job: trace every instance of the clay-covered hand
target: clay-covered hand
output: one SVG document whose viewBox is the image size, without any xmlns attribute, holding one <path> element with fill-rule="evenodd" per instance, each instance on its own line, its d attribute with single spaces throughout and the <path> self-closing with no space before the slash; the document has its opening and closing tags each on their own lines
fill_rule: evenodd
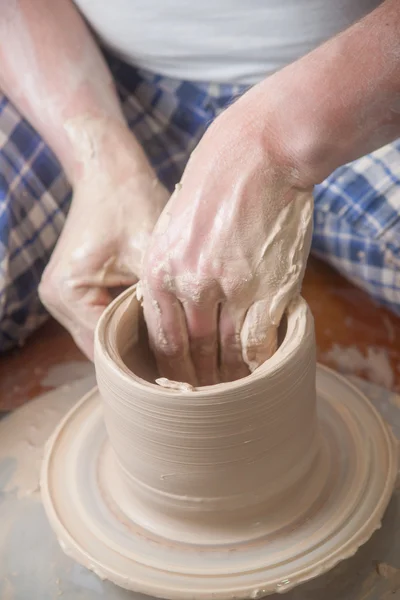
<svg viewBox="0 0 400 600">
<path fill-rule="evenodd" d="M 150 340 L 161 375 L 169 379 L 188 382 L 194 385 L 207 385 L 240 378 L 252 371 L 272 355 L 277 347 L 277 329 L 287 305 L 299 292 L 310 247 L 313 209 L 312 186 L 300 184 L 295 164 L 279 145 L 279 133 L 259 127 L 257 120 L 245 119 L 243 115 L 252 114 L 245 95 L 218 118 L 208 130 L 190 159 L 182 179 L 157 223 L 145 258 L 143 286 L 144 307 Z"/>
<path fill-rule="evenodd" d="M 89 358 L 93 358 L 93 335 L 98 319 L 118 288 L 134 284 L 140 276 L 142 259 L 154 226 L 169 197 L 168 192 L 158 181 L 143 153 L 129 131 L 123 126 L 115 137 L 110 131 L 98 132 L 96 122 L 86 137 L 79 138 L 79 132 L 84 131 L 80 122 L 71 125 L 70 137 L 76 144 L 81 173 L 75 181 L 71 208 L 62 233 L 42 278 L 39 293 L 42 301 L 50 313 L 69 330 L 78 345 Z"/>
</svg>

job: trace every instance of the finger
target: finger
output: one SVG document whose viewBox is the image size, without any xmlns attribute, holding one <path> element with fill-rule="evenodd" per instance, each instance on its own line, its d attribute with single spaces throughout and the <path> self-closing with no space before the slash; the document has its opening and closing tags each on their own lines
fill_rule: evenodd
<svg viewBox="0 0 400 600">
<path fill-rule="evenodd" d="M 273 355 L 277 347 L 277 327 L 271 323 L 268 306 L 264 301 L 258 301 L 253 304 L 247 312 L 241 332 L 241 343 L 244 361 L 252 372 Z"/>
<path fill-rule="evenodd" d="M 189 342 L 184 310 L 178 299 L 170 292 L 154 290 L 150 291 L 148 285 L 143 284 L 143 302 L 144 314 L 149 336 L 149 341 L 156 360 L 160 376 L 174 381 L 188 383 L 194 386 L 197 385 L 194 367 L 190 357 Z"/>
<path fill-rule="evenodd" d="M 80 294 L 76 304 L 76 312 L 71 314 L 71 317 L 69 330 L 79 348 L 83 351 L 90 360 L 94 361 L 94 335 L 97 324 L 102 314 L 113 298 L 108 289 L 100 287 L 79 288 Z"/>
<path fill-rule="evenodd" d="M 213 385 L 219 382 L 218 365 L 218 305 L 216 302 L 210 305 L 184 304 L 190 348 L 190 354 L 197 378 L 198 385 L 202 386 L 209 385 Z"/>
<path fill-rule="evenodd" d="M 125 289 L 136 283 L 138 279 L 135 273 L 135 262 L 130 254 L 124 262 L 118 262 L 117 256 L 112 256 L 104 262 L 96 261 L 91 267 L 91 271 L 79 277 L 79 282 L 76 286 L 78 290 L 80 287 L 87 288 L 92 287 L 107 288 L 111 289 L 116 288 L 121 288 Z"/>
<path fill-rule="evenodd" d="M 102 288 L 90 288 L 80 287 L 77 289 L 73 289 L 63 293 L 62 290 L 57 290 L 50 295 L 42 294 L 41 299 L 49 313 L 68 330 L 77 345 L 91 361 L 93 360 L 94 332 L 98 321 L 105 308 L 111 300 L 111 297 L 107 290 Z"/>
<path fill-rule="evenodd" d="M 86 356 L 89 360 L 94 361 L 94 339 L 95 325 L 92 329 L 86 326 L 82 328 L 79 324 L 73 323 L 69 330 L 76 344 L 79 348 Z M 96 313 L 95 315 L 91 314 L 96 322 L 99 320 L 104 309 L 100 308 L 92 312 Z"/>
<path fill-rule="evenodd" d="M 242 378 L 249 374 L 249 370 L 243 359 L 240 335 L 240 333 L 245 316 L 245 310 L 238 310 L 228 303 L 225 303 L 221 309 L 219 319 L 219 332 L 220 356 L 219 360 L 220 364 L 220 374 L 222 381 L 227 382 Z"/>
</svg>

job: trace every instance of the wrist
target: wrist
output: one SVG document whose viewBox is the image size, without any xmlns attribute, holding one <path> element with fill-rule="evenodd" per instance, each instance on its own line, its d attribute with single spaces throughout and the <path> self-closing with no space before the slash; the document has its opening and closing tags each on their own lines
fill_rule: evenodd
<svg viewBox="0 0 400 600">
<path fill-rule="evenodd" d="M 115 173 L 121 182 L 126 178 L 130 177 L 136 172 L 140 174 L 151 172 L 151 168 L 141 147 L 124 122 L 116 119 L 105 117 L 94 117 L 83 115 L 67 120 L 64 126 L 70 145 L 70 151 L 69 156 L 72 166 L 70 178 L 73 186 L 85 179 L 102 179 Z"/>
<path fill-rule="evenodd" d="M 323 102 L 323 98 L 318 98 L 318 94 L 311 96 L 302 85 L 281 71 L 253 89 L 240 100 L 244 105 L 236 108 L 252 116 L 247 121 L 247 129 L 259 129 L 258 136 L 272 164 L 276 165 L 279 171 L 286 173 L 288 178 L 292 179 L 293 185 L 301 189 L 308 189 L 325 179 L 338 165 L 338 141 L 332 133 L 335 128 L 335 116 L 324 109 L 319 111 L 319 107 Z M 342 140 L 343 145 L 349 141 Z"/>
<path fill-rule="evenodd" d="M 272 76 L 265 84 L 256 86 L 250 90 L 216 120 L 215 124 L 222 134 L 226 131 L 232 138 L 230 145 L 239 149 L 241 153 L 253 153 L 261 168 L 267 168 L 276 184 L 307 190 L 317 182 L 320 170 L 318 163 L 320 140 L 309 118 L 297 107 L 293 107 L 292 94 L 290 89 L 272 81 Z M 301 126 L 296 125 L 300 119 Z"/>
</svg>

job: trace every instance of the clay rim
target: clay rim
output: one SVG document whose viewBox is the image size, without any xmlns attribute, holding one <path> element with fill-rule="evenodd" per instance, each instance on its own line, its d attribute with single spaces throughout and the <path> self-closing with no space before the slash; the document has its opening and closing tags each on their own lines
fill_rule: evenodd
<svg viewBox="0 0 400 600">
<path fill-rule="evenodd" d="M 144 391 L 162 395 L 169 394 L 174 395 L 179 394 L 179 398 L 191 398 L 195 392 L 196 397 L 207 397 L 211 390 L 214 394 L 221 385 L 229 385 L 229 391 L 235 393 L 239 390 L 253 384 L 259 377 L 274 373 L 279 370 L 287 363 L 291 361 L 301 345 L 302 340 L 308 335 L 312 335 L 309 326 L 310 321 L 313 322 L 313 317 L 307 303 L 301 296 L 293 301 L 286 310 L 287 325 L 285 335 L 275 354 L 257 369 L 245 377 L 226 384 L 219 383 L 209 386 L 203 386 L 190 390 L 183 390 L 169 389 L 143 379 L 132 372 L 125 364 L 120 354 L 113 343 L 116 333 L 110 333 L 111 320 L 116 310 L 132 296 L 136 297 L 136 283 L 118 296 L 105 310 L 100 318 L 95 331 L 95 365 L 99 360 L 110 371 L 124 380 L 127 384 L 132 385 L 132 377 L 136 386 Z M 294 340 L 297 333 L 298 338 Z"/>
<path fill-rule="evenodd" d="M 341 545 L 329 559 L 324 562 L 321 560 L 312 566 L 306 567 L 290 575 L 291 579 L 288 585 L 285 581 L 272 583 L 262 589 L 256 590 L 252 587 L 237 588 L 229 593 L 214 593 L 211 589 L 202 591 L 199 597 L 210 600 L 214 598 L 229 600 L 247 598 L 257 599 L 269 594 L 286 592 L 303 583 L 311 580 L 332 569 L 338 564 L 354 555 L 360 547 L 368 541 L 375 531 L 381 527 L 381 521 L 390 501 L 395 483 L 398 477 L 399 455 L 400 446 L 391 429 L 377 410 L 362 391 L 341 375 L 322 365 L 318 365 L 318 370 L 330 374 L 346 385 L 365 402 L 376 420 L 385 441 L 388 458 L 388 475 L 381 491 L 379 502 L 359 531 Z M 113 569 L 100 564 L 79 545 L 74 540 L 60 520 L 58 513 L 51 499 L 49 486 L 50 472 L 50 465 L 57 440 L 67 425 L 72 412 L 98 392 L 98 388 L 92 388 L 60 422 L 45 446 L 45 452 L 41 472 L 40 483 L 42 500 L 47 516 L 64 552 L 81 564 L 84 557 L 87 567 L 102 579 L 107 578 L 122 588 L 133 591 L 132 582 Z M 190 589 L 169 589 L 167 595 L 165 589 L 146 580 L 135 578 L 135 591 L 173 600 L 187 600 L 195 597 Z"/>
</svg>

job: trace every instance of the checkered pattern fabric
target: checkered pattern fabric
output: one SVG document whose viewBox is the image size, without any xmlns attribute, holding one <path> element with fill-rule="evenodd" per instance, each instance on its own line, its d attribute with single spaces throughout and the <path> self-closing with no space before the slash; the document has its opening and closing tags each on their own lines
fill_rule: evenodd
<svg viewBox="0 0 400 600">
<path fill-rule="evenodd" d="M 400 140 L 399 140 L 336 170 L 330 177 L 315 189 L 314 230 L 312 248 L 314 254 L 329 263 L 351 281 L 366 291 L 378 302 L 400 315 Z"/>
<path fill-rule="evenodd" d="M 46 314 L 38 298 L 37 289 L 42 274 L 66 219 L 71 197 L 71 189 L 55 156 L 33 128 L 22 117 L 8 99 L 0 94 L 0 352 L 24 342 L 27 336 L 45 320 Z M 314 252 L 380 301 L 400 314 L 400 142 L 396 142 L 337 171 L 315 190 L 315 228 L 313 242 Z M 214 118 L 246 90 L 239 86 L 204 84 L 173 80 L 137 70 L 115 58 L 108 58 L 126 118 L 132 131 L 140 141 L 160 180 L 171 190 L 180 178 L 189 156 Z"/>
</svg>

